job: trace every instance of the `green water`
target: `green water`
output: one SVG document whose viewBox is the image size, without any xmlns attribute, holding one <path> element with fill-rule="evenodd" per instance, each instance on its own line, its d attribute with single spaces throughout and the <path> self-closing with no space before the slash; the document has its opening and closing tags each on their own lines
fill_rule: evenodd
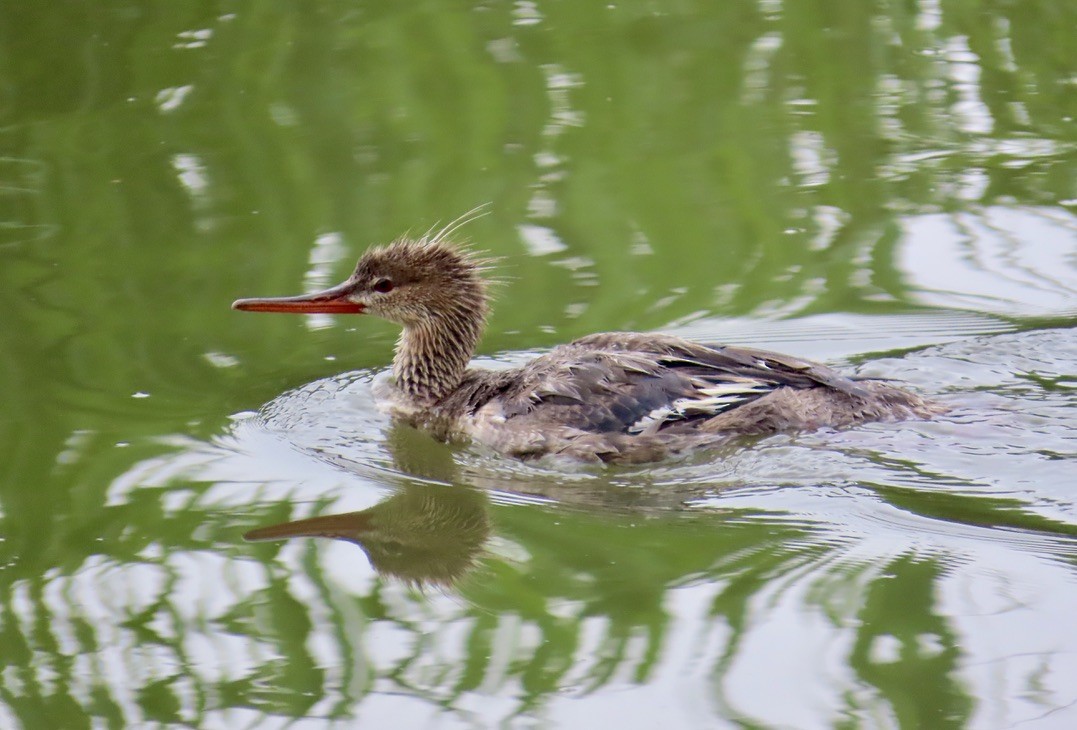
<svg viewBox="0 0 1077 730">
<path fill-rule="evenodd" d="M 1074 474 L 1077 358 L 1077 6 L 1067 1 L 980 2 L 553 2 L 15 2 L 0 6 L 0 728 L 440 727 L 1067 728 L 1077 726 L 1077 487 Z M 500 259 L 498 300 L 479 358 L 495 367 L 595 330 L 652 330 L 776 349 L 907 383 L 952 407 L 942 420 L 769 437 L 683 461 L 619 469 L 517 463 L 466 445 L 447 447 L 387 420 L 369 392 L 392 355 L 395 328 L 376 319 L 253 315 L 228 309 L 236 297 L 298 293 L 342 280 L 366 246 L 442 224 L 483 203 L 488 211 L 459 234 Z M 349 540 L 243 541 L 246 530 L 334 513 L 333 530 Z"/>
</svg>

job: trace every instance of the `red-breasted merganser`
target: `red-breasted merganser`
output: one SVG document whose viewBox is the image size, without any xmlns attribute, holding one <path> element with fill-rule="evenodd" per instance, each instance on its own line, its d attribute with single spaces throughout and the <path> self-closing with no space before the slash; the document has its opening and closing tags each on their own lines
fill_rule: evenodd
<svg viewBox="0 0 1077 730">
<path fill-rule="evenodd" d="M 404 327 L 393 357 L 393 378 L 386 402 L 391 413 L 446 440 L 466 437 L 511 456 L 526 459 L 558 454 L 590 462 L 646 462 L 692 448 L 721 443 L 733 436 L 847 426 L 861 422 L 927 418 L 946 410 L 910 392 L 878 380 L 853 380 L 824 365 L 781 354 L 750 348 L 697 343 L 669 335 L 616 332 L 591 335 L 559 347 L 519 368 L 493 371 L 468 367 L 489 314 L 487 284 L 482 275 L 490 263 L 440 237 L 401 240 L 364 252 L 351 276 L 339 286 L 308 295 L 236 300 L 232 308 L 246 311 L 377 315 Z"/>
</svg>

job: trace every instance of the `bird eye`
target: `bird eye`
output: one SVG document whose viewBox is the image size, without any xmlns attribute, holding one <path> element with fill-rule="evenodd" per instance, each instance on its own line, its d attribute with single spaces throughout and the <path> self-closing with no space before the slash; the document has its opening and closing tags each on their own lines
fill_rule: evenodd
<svg viewBox="0 0 1077 730">
<path fill-rule="evenodd" d="M 383 278 L 378 280 L 373 284 L 372 288 L 375 292 L 382 293 L 387 293 L 393 290 L 394 286 L 391 280 Z"/>
</svg>

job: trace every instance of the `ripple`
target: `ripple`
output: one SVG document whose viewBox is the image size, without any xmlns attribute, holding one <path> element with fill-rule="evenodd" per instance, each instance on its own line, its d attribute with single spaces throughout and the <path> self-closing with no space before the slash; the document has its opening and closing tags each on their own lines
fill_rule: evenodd
<svg viewBox="0 0 1077 730">
<path fill-rule="evenodd" d="M 847 313 L 830 313 L 790 319 L 768 320 L 750 319 L 702 319 L 672 330 L 673 334 L 700 341 L 747 345 L 821 359 L 848 357 L 870 352 L 891 351 L 935 345 L 979 335 L 988 335 L 1014 331 L 1014 323 L 989 315 L 963 311 L 931 311 L 880 315 L 862 315 Z"/>
<path fill-rule="evenodd" d="M 943 549 L 950 541 L 987 540 L 1073 557 L 1077 512 L 1070 489 L 1075 440 L 1072 429 L 1073 388 L 1057 386 L 1074 371 L 1077 352 L 1070 329 L 1045 329 L 968 337 L 902 356 L 874 360 L 859 367 L 859 374 L 905 381 L 925 392 L 940 392 L 953 411 L 937 421 L 866 425 L 842 431 L 786 434 L 734 442 L 724 448 L 654 465 L 612 468 L 553 461 L 523 462 L 507 459 L 480 446 L 446 446 L 409 427 L 397 425 L 375 405 L 372 387 L 378 376 L 368 371 L 349 372 L 292 390 L 264 407 L 256 426 L 286 443 L 294 450 L 378 485 L 414 480 L 467 485 L 487 490 L 499 504 L 554 504 L 653 513 L 723 509 L 784 515 L 828 528 L 828 534 L 865 537 L 882 532 L 914 544 L 921 540 Z M 531 352 L 486 361 L 492 367 L 505 367 L 528 358 Z"/>
<path fill-rule="evenodd" d="M 1012 207 L 995 206 L 980 211 L 914 216 L 904 220 L 905 235 L 898 264 L 904 276 L 917 290 L 917 299 L 927 305 L 961 309 L 966 308 L 1015 316 L 1055 316 L 1077 312 L 1077 268 L 1072 260 L 1077 238 L 1077 217 L 1060 208 Z"/>
</svg>

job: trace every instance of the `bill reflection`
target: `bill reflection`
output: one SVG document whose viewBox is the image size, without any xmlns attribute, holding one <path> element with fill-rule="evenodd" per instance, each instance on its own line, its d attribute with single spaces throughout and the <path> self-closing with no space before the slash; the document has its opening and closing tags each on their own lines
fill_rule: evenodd
<svg viewBox="0 0 1077 730">
<path fill-rule="evenodd" d="M 249 541 L 266 541 L 308 537 L 332 538 L 356 544 L 363 550 L 375 571 L 382 575 L 420 586 L 430 585 L 449 587 L 474 568 L 491 533 L 487 498 L 484 493 L 465 487 L 410 484 L 379 504 L 362 511 L 309 518 L 262 527 L 247 532 L 243 537 Z"/>
</svg>

